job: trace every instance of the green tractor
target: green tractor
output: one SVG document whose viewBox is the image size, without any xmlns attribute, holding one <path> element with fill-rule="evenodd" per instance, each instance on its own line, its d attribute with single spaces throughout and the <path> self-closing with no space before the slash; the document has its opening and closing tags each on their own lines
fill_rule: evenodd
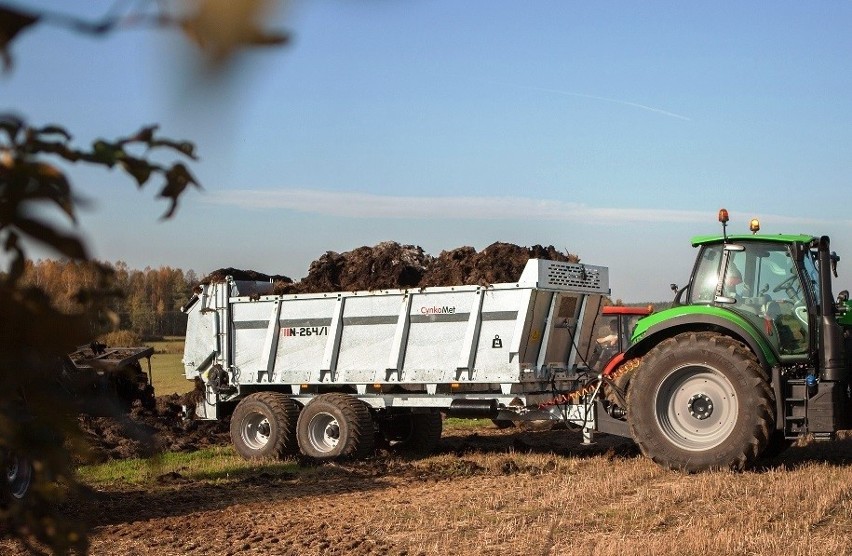
<svg viewBox="0 0 852 556">
<path fill-rule="evenodd" d="M 682 290 L 673 285 L 676 295 L 672 307 L 639 320 L 627 349 L 619 359 L 624 366 L 604 371 L 605 383 L 619 395 L 609 397 L 608 414 L 626 418 L 632 435 L 644 454 L 662 466 L 690 471 L 718 468 L 745 469 L 770 448 L 775 450 L 806 434 L 816 439 L 832 438 L 837 431 L 851 428 L 850 358 L 852 313 L 847 290 L 834 299 L 831 281 L 839 259 L 830 249 L 829 238 L 804 235 L 759 235 L 759 223 L 752 219 L 750 235 L 727 235 L 728 214 L 723 208 L 719 214 L 723 235 L 694 237 L 691 244 L 699 250 L 690 280 Z"/>
</svg>

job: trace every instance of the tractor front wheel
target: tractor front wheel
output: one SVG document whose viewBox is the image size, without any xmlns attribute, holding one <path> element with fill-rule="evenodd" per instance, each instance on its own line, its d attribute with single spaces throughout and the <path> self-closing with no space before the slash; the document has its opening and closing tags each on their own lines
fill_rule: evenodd
<svg viewBox="0 0 852 556">
<path fill-rule="evenodd" d="M 628 395 L 628 417 L 632 435 L 644 454 L 662 466 L 691 472 L 720 468 L 743 469 L 751 465 L 767 445 L 774 426 L 774 395 L 766 376 L 755 357 L 744 345 L 727 336 L 706 332 L 681 334 L 665 340 L 648 352 L 632 378 Z"/>
</svg>

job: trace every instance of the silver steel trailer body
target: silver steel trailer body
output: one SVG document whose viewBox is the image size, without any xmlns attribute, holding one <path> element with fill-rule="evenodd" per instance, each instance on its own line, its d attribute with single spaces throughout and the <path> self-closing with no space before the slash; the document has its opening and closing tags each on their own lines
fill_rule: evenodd
<svg viewBox="0 0 852 556">
<path fill-rule="evenodd" d="M 304 406 L 323 393 L 342 392 L 359 399 L 373 409 L 404 408 L 414 412 L 440 409 L 523 418 L 555 393 L 576 388 L 584 370 L 584 353 L 577 348 L 587 345 L 602 296 L 609 293 L 608 270 L 604 267 L 531 259 L 517 283 L 396 290 L 345 292 L 302 295 L 263 295 L 255 283 L 227 282 L 206 284 L 185 308 L 188 318 L 184 364 L 187 379 L 201 378 L 205 383 L 206 401 L 195 410 L 199 418 L 216 419 L 250 393 L 274 391 Z M 594 416 L 585 405 L 551 411 L 553 418 L 566 418 L 590 427 Z"/>
</svg>

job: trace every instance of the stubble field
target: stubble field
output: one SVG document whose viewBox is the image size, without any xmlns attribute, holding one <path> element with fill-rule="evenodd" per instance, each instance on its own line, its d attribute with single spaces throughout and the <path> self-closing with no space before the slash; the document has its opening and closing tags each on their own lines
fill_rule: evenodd
<svg viewBox="0 0 852 556">
<path fill-rule="evenodd" d="M 189 554 L 357 554 L 536 554 L 697 554 L 850 554 L 852 537 L 852 439 L 792 448 L 780 458 L 764 460 L 760 468 L 743 473 L 713 472 L 691 475 L 661 469 L 640 455 L 630 441 L 599 434 L 594 446 L 581 446 L 579 434 L 542 425 L 498 431 L 486 421 L 474 427 L 449 424 L 439 453 L 421 460 L 403 460 L 385 452 L 366 462 L 315 466 L 294 460 L 233 473 L 199 474 L 180 469 L 158 469 L 142 484 L 119 481 L 95 483 L 89 495 L 68 508 L 69 514 L 92 521 L 91 554 L 156 555 Z M 20 554 L 16 544 L 0 544 L 0 554 Z"/>
</svg>

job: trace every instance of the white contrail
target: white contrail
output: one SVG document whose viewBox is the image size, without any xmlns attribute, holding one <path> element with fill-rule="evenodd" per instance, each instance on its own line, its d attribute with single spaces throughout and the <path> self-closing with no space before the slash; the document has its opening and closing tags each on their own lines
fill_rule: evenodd
<svg viewBox="0 0 852 556">
<path fill-rule="evenodd" d="M 253 210 L 284 210 L 342 218 L 442 220 L 530 220 L 599 222 L 607 225 L 634 222 L 682 223 L 704 222 L 713 217 L 718 209 L 714 207 L 701 210 L 687 210 L 648 208 L 596 207 L 581 203 L 521 197 L 435 196 L 412 196 L 384 195 L 352 191 L 334 191 L 299 188 L 281 188 L 277 189 L 246 189 L 215 192 L 202 196 L 204 202 Z M 783 225 L 812 226 L 823 227 L 827 220 L 818 218 L 757 213 L 747 208 L 728 207 L 734 213 L 760 218 L 761 222 L 770 222 L 775 226 Z M 832 220 L 831 224 L 852 227 L 852 220 Z"/>
<path fill-rule="evenodd" d="M 204 196 L 206 202 L 255 210 L 284 210 L 346 218 L 486 220 L 538 219 L 552 221 L 569 221 L 581 218 L 585 221 L 618 222 L 687 222 L 701 221 L 707 218 L 707 211 L 687 211 L 659 209 L 593 207 L 580 203 L 517 197 L 440 197 L 380 195 L 360 192 L 340 192 L 305 189 L 278 189 L 274 190 L 227 190 Z"/>
<path fill-rule="evenodd" d="M 510 85 L 514 87 L 551 93 L 575 97 L 609 102 L 642 109 L 648 111 L 691 122 L 691 118 L 668 111 L 642 104 L 628 101 L 593 95 L 540 87 L 521 85 Z"/>
</svg>

